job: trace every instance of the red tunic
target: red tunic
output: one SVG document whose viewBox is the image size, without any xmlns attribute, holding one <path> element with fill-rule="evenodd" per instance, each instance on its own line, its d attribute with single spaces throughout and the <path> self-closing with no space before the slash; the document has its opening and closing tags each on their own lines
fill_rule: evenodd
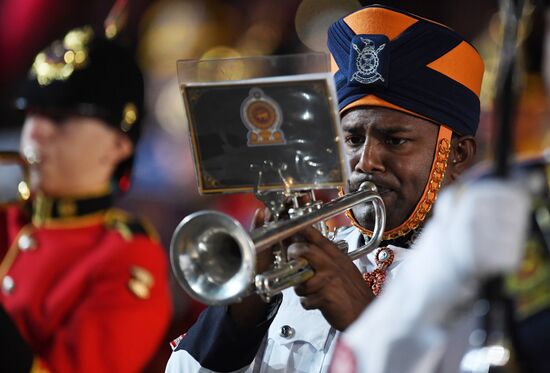
<svg viewBox="0 0 550 373">
<path fill-rule="evenodd" d="M 105 212 L 36 226 L 31 223 L 23 225 L 20 211 L 9 210 L 6 219 L 8 239 L 0 242 L 11 242 L 0 268 L 0 302 L 10 315 L 44 367 L 54 373 L 93 372 L 140 372 L 155 352 L 167 329 L 172 313 L 168 276 L 167 259 L 162 248 L 146 234 L 135 231 L 121 213 L 107 219 Z M 0 247 L 0 254 L 7 249 Z"/>
</svg>

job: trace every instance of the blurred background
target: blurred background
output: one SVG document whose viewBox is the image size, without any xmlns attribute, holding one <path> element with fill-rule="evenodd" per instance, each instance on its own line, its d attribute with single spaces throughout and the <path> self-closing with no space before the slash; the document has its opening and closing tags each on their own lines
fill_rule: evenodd
<svg viewBox="0 0 550 373">
<path fill-rule="evenodd" d="M 251 195 L 211 196 L 207 197 L 198 195 L 182 100 L 179 91 L 176 74 L 176 60 L 189 59 L 302 53 L 313 51 L 326 51 L 326 31 L 330 23 L 363 5 L 374 3 L 393 6 L 448 25 L 474 44 L 485 60 L 486 70 L 482 95 L 482 117 L 478 135 L 480 160 L 491 158 L 494 137 L 492 109 L 501 27 L 498 0 L 422 0 L 390 1 L 322 0 L 130 0 L 128 22 L 120 37 L 133 48 L 146 77 L 147 112 L 142 139 L 138 149 L 132 190 L 123 200 L 124 207 L 149 219 L 159 231 L 164 246 L 168 247 L 173 230 L 184 216 L 198 209 L 211 208 L 229 213 L 248 227 L 253 210 L 260 205 Z M 68 0 L 0 0 L 0 150 L 17 150 L 22 115 L 13 109 L 13 96 L 19 82 L 26 74 L 36 54 L 55 38 L 60 37 L 69 29 L 88 24 L 100 29 L 115 0 L 76 1 Z M 515 138 L 515 153 L 522 157 L 540 154 L 550 146 L 550 126 L 545 71 L 550 72 L 550 58 L 545 58 L 545 40 L 550 46 L 550 38 L 546 38 L 546 0 L 526 0 L 529 4 L 520 31 L 519 39 L 523 46 L 517 78 L 522 87 Z M 169 338 L 175 338 L 195 316 L 185 293 L 174 285 L 176 316 Z M 169 351 L 168 347 L 158 366 L 162 366 Z"/>
</svg>

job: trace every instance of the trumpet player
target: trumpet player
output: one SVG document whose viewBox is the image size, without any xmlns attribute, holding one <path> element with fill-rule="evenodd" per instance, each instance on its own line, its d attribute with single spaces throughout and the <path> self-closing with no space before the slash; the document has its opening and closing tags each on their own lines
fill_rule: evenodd
<svg viewBox="0 0 550 373">
<path fill-rule="evenodd" d="M 375 5 L 365 7 L 335 22 L 328 31 L 328 43 L 337 90 L 343 135 L 351 169 L 350 190 L 357 190 L 363 181 L 375 183 L 387 209 L 386 229 L 380 248 L 354 262 L 312 227 L 300 233 L 306 242 L 291 244 L 288 249 L 289 256 L 305 258 L 315 272 L 312 278 L 266 303 L 254 295 L 226 307 L 209 307 L 191 329 L 174 343 L 175 348 L 166 368 L 167 373 L 200 371 L 307 372 L 327 372 L 336 337 L 352 323 L 383 289 L 384 281 L 394 276 L 400 263 L 414 253 L 415 242 L 428 218 L 440 189 L 454 180 L 471 165 L 476 151 L 474 136 L 478 125 L 480 109 L 479 94 L 484 69 L 482 60 L 475 48 L 448 27 L 415 15 L 382 6 Z M 337 240 L 346 240 L 350 252 L 362 245 L 375 224 L 368 206 L 356 206 L 348 213 L 350 227 L 338 231 Z M 262 258 L 259 266 L 265 265 L 270 259 Z"/>
<path fill-rule="evenodd" d="M 2 358 L 2 368 L 15 372 L 30 371 L 58 373 L 87 372 L 142 372 L 160 344 L 171 318 L 171 305 L 166 257 L 153 232 L 140 220 L 113 206 L 115 199 L 129 188 L 134 150 L 140 134 L 144 92 L 142 75 L 129 50 L 90 26 L 72 30 L 37 55 L 15 104 L 26 113 L 21 138 L 21 152 L 31 168 L 32 205 L 0 212 L 0 220 L 6 223 L 0 227 L 0 306 L 9 317 L 1 317 L 4 322 L 10 321 L 30 349 L 25 368 L 6 367 L 10 357 Z"/>
</svg>

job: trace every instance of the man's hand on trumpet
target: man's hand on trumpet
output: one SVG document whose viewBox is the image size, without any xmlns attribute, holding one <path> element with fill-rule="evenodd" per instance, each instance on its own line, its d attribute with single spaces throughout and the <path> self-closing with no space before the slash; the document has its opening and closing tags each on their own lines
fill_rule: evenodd
<svg viewBox="0 0 550 373">
<path fill-rule="evenodd" d="M 301 257 L 307 260 L 310 265 L 315 271 L 315 276 L 294 288 L 297 295 L 301 297 L 301 304 L 306 309 L 319 309 L 328 322 L 335 328 L 342 331 L 348 327 L 374 299 L 374 295 L 363 278 L 361 273 L 347 255 L 338 249 L 334 243 L 326 238 L 316 229 L 310 227 L 300 233 L 306 242 L 299 242 L 291 244 L 288 249 L 289 259 Z"/>
</svg>

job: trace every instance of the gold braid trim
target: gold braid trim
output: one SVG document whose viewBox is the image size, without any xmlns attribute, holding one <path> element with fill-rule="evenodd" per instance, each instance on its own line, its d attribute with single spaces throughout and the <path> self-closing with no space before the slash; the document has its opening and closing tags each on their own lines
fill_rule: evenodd
<svg viewBox="0 0 550 373">
<path fill-rule="evenodd" d="M 35 356 L 33 360 L 33 362 L 30 373 L 51 373 L 43 363 L 41 358 L 37 356 Z"/>
<path fill-rule="evenodd" d="M 385 241 L 401 237 L 418 228 L 424 220 L 435 202 L 443 180 L 445 175 L 450 148 L 452 134 L 452 130 L 442 125 L 441 124 L 439 131 L 437 143 L 438 145 L 435 154 L 430 173 L 430 177 L 426 185 L 423 193 L 413 212 L 405 222 L 397 227 L 385 232 L 382 239 Z M 352 225 L 358 229 L 364 234 L 370 237 L 373 237 L 373 232 L 360 225 L 355 218 L 351 209 L 345 212 L 345 214 Z M 340 191 L 341 195 L 344 192 Z"/>
<path fill-rule="evenodd" d="M 21 236 L 25 234 L 28 234 L 32 232 L 33 228 L 30 224 L 26 224 L 28 225 L 23 226 L 11 244 L 4 257 L 0 262 L 0 281 L 2 281 L 5 276 L 9 271 L 9 270 L 15 261 L 20 251 L 18 243 Z"/>
</svg>

